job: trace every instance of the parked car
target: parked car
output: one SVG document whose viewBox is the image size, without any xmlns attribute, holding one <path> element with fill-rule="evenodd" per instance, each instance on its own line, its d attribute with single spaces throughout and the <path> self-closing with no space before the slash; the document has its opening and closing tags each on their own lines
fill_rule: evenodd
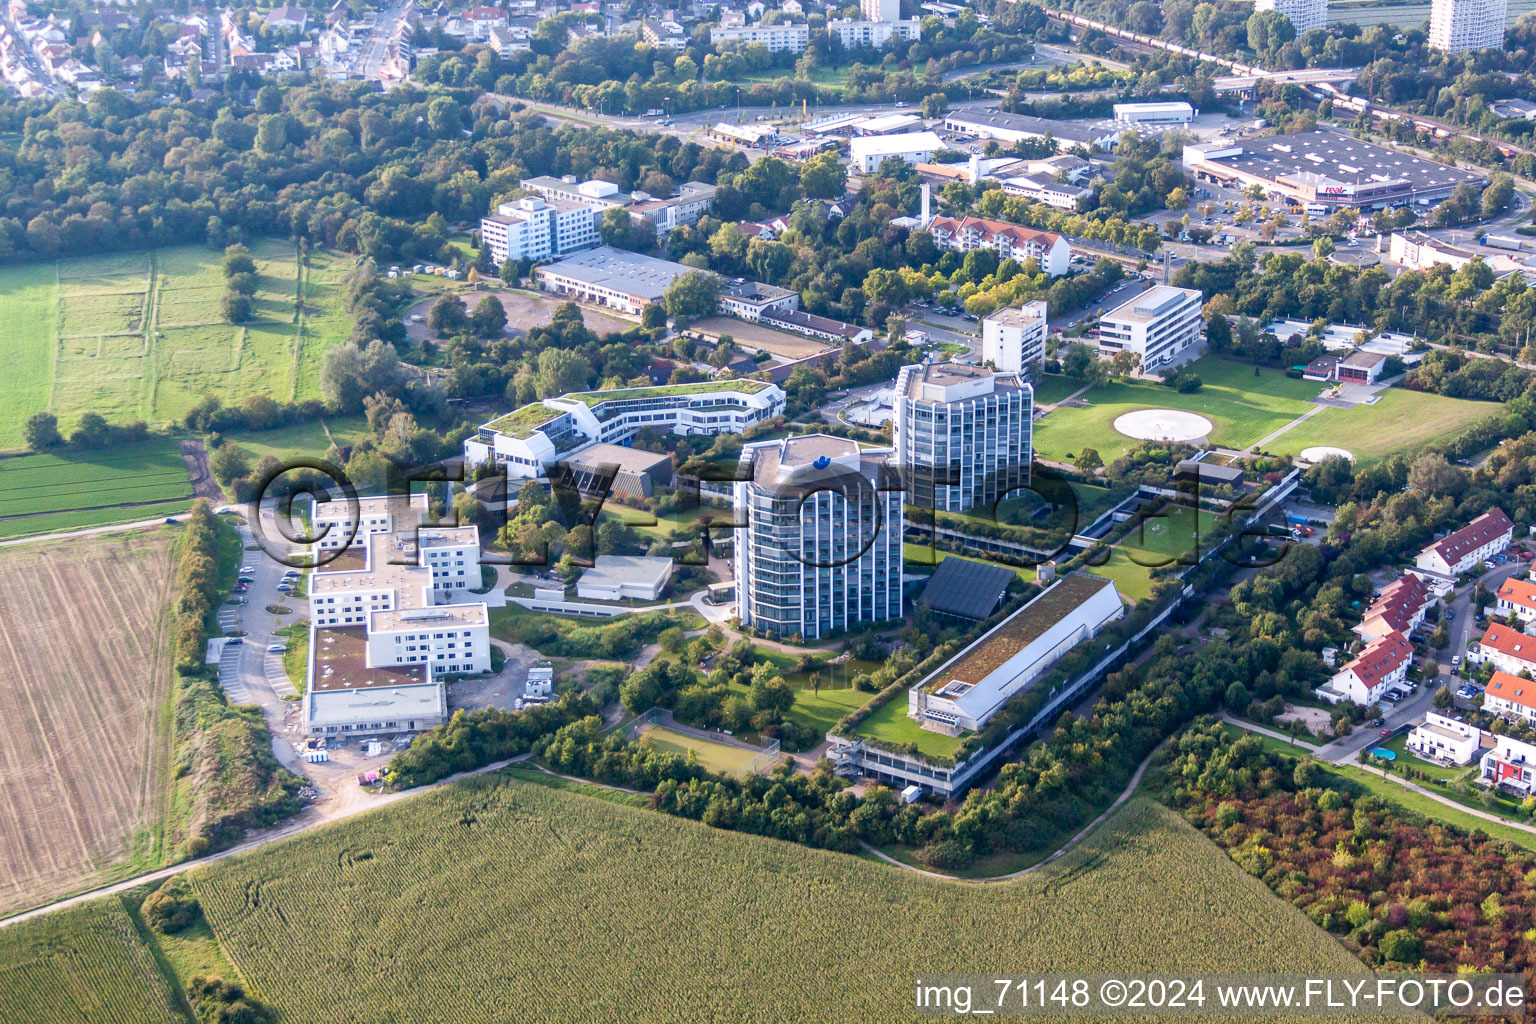
<svg viewBox="0 0 1536 1024">
<path fill-rule="evenodd" d="M 1383 738 L 1391 736 L 1396 730 L 1392 728 L 1384 728 L 1379 731 L 1379 736 Z"/>
<path fill-rule="evenodd" d="M 287 646 L 284 644 L 270 644 L 267 648 L 267 653 L 283 653 L 287 651 Z"/>
<path fill-rule="evenodd" d="M 1378 717 L 1367 723 L 1367 727 L 1379 727 L 1384 725 L 1384 718 Z"/>
<path fill-rule="evenodd" d="M 253 573 L 255 570 L 253 566 L 247 565 L 241 567 L 240 572 L 243 573 Z"/>
</svg>

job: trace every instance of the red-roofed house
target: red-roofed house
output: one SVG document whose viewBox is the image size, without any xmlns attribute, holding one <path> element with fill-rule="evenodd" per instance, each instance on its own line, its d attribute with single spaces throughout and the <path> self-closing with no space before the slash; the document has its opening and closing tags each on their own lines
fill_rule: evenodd
<svg viewBox="0 0 1536 1024">
<path fill-rule="evenodd" d="M 1521 793 L 1528 793 L 1536 781 L 1532 771 L 1536 766 L 1536 745 L 1500 735 L 1495 738 L 1494 748 L 1484 755 L 1480 763 L 1480 781 L 1486 785 L 1501 785 Z"/>
<path fill-rule="evenodd" d="M 1435 595 L 1420 577 L 1410 572 L 1386 586 L 1365 612 L 1361 623 L 1352 630 L 1364 641 L 1373 641 L 1394 630 L 1407 634 L 1421 623 Z"/>
<path fill-rule="evenodd" d="M 1318 697 L 1332 704 L 1346 699 L 1363 706 L 1377 703 L 1388 689 L 1404 680 L 1413 655 L 1412 646 L 1403 634 L 1393 631 L 1367 645 L 1357 657 L 1342 668 L 1327 685 L 1314 691 Z"/>
<path fill-rule="evenodd" d="M 1465 527 L 1426 547 L 1416 559 L 1417 568 L 1447 576 L 1453 576 L 1467 571 L 1483 560 L 1507 550 L 1512 539 L 1513 523 L 1502 510 L 1495 508 L 1473 520 Z"/>
<path fill-rule="evenodd" d="M 1495 668 L 1511 675 L 1518 675 L 1526 671 L 1536 676 L 1536 638 L 1503 624 L 1495 623 L 1490 626 L 1482 638 L 1468 647 L 1468 660 L 1477 663 L 1491 663 Z"/>
<path fill-rule="evenodd" d="M 488 38 L 492 27 L 507 24 L 507 13 L 499 8 L 487 6 L 477 6 L 466 11 L 463 17 L 464 24 L 469 28 L 473 38 L 482 41 Z"/>
<path fill-rule="evenodd" d="M 1528 721 L 1536 720 L 1536 682 L 1496 670 L 1484 692 L 1484 710 L 1496 714 L 1521 718 Z"/>
<path fill-rule="evenodd" d="M 1536 584 L 1529 580 L 1508 578 L 1496 594 L 1496 606 L 1499 614 L 1506 616 L 1512 614 L 1523 624 L 1529 625 L 1536 617 Z"/>
<path fill-rule="evenodd" d="M 1048 275 L 1055 276 L 1065 274 L 1069 269 L 1071 253 L 1068 243 L 1061 235 L 1000 221 L 968 216 L 960 219 L 941 217 L 934 217 L 927 227 L 939 248 L 967 252 L 978 249 L 996 250 L 1000 259 L 1014 259 L 1019 262 L 1033 258 Z"/>
</svg>

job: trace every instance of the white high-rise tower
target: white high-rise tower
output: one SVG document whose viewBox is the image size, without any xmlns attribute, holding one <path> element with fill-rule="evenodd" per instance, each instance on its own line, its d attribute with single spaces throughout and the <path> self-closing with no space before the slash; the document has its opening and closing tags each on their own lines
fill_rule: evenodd
<svg viewBox="0 0 1536 1024">
<path fill-rule="evenodd" d="M 1476 49 L 1499 48 L 1503 45 L 1507 21 L 1507 0 L 1433 0 L 1430 22 L 1429 45 L 1433 48 L 1448 52 L 1458 52 Z"/>
<path fill-rule="evenodd" d="M 894 22 L 900 20 L 900 0 L 860 0 L 860 9 L 863 19 L 874 22 Z"/>
<path fill-rule="evenodd" d="M 1031 479 L 1033 388 L 1013 374 L 996 374 L 989 368 L 959 363 L 906 365 L 898 374 L 894 402 L 894 442 L 907 504 L 953 512 L 992 505 L 1027 485 Z"/>
<path fill-rule="evenodd" d="M 1292 23 L 1298 36 L 1310 30 L 1325 27 L 1327 20 L 1328 0 L 1255 0 L 1255 11 L 1274 10 L 1288 18 Z"/>
</svg>

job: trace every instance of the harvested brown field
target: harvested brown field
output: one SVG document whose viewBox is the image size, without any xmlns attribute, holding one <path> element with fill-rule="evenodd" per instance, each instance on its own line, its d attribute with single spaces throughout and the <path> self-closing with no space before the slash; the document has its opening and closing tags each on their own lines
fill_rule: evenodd
<svg viewBox="0 0 1536 1024">
<path fill-rule="evenodd" d="M 693 322 L 691 326 L 693 330 L 712 337 L 727 334 L 745 347 L 760 348 L 786 361 L 792 361 L 834 351 L 827 343 L 819 339 L 729 317 L 716 316 Z"/>
<path fill-rule="evenodd" d="M 34 905 L 160 862 L 169 740 L 168 698 L 171 676 L 168 629 L 173 572 L 171 531 L 158 529 L 61 543 L 0 549 L 0 819 L 8 823 L 0 832 L 0 914 Z"/>
</svg>

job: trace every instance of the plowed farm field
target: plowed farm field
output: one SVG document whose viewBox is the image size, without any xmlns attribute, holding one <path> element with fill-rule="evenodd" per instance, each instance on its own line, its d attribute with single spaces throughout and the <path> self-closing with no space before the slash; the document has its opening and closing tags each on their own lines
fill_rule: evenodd
<svg viewBox="0 0 1536 1024">
<path fill-rule="evenodd" d="M 171 554 L 173 532 L 158 529 L 71 542 L 0 549 L 0 821 L 0 915 L 159 864 L 161 856 L 169 737 Z"/>
</svg>

